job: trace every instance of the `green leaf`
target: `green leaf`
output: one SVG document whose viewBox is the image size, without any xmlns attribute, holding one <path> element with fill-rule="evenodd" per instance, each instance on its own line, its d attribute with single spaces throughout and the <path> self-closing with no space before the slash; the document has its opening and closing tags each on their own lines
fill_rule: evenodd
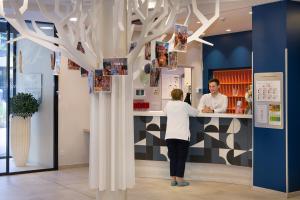
<svg viewBox="0 0 300 200">
<path fill-rule="evenodd" d="M 25 93 L 18 93 L 17 95 L 11 98 L 11 114 L 14 116 L 19 116 L 24 118 L 29 117 L 31 117 L 34 113 L 38 111 L 39 104 L 37 100 L 31 95 L 33 94 Z"/>
</svg>

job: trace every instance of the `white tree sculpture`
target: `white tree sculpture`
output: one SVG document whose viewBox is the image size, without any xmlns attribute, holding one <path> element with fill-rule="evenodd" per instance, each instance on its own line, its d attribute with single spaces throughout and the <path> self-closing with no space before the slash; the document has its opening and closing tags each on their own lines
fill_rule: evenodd
<svg viewBox="0 0 300 200">
<path fill-rule="evenodd" d="M 43 0 L 0 0 L 0 15 L 4 17 L 21 35 L 13 41 L 26 38 L 56 52 L 60 52 L 67 57 L 88 70 L 100 68 L 104 56 L 111 56 L 128 57 L 129 75 L 125 78 L 113 79 L 112 94 L 92 94 L 91 117 L 90 177 L 92 186 L 97 188 L 101 191 L 110 191 L 123 190 L 134 185 L 134 157 L 132 95 L 133 73 L 138 72 L 138 67 L 134 67 L 134 63 L 144 45 L 152 40 L 160 37 L 173 27 L 179 14 L 186 13 L 185 25 L 187 25 L 192 13 L 191 10 L 202 23 L 201 27 L 188 37 L 188 43 L 195 41 L 202 43 L 211 44 L 199 38 L 219 17 L 219 0 L 216 0 L 215 14 L 211 19 L 207 19 L 198 9 L 197 0 L 156 0 L 154 9 L 149 9 L 149 0 L 91 0 L 91 5 L 87 10 L 83 5 L 83 0 L 70 0 L 70 4 L 63 4 L 71 8 L 62 11 L 62 1 L 58 0 L 47 1 L 52 3 L 52 9 L 45 5 Z M 41 13 L 56 26 L 58 37 L 48 37 L 33 19 L 29 26 L 24 16 L 28 9 L 31 1 L 37 5 Z M 111 35 L 103 35 L 104 24 L 108 20 L 112 20 L 111 27 Z M 132 41 L 136 26 L 131 22 L 137 19 L 140 23 L 138 38 Z M 105 40 L 111 40 L 113 54 L 106 54 Z M 131 53 L 127 53 L 130 42 L 136 42 L 136 46 Z M 77 50 L 78 41 L 84 46 L 85 54 Z M 125 35 L 126 52 L 119 49 Z M 68 19 L 75 16 L 78 20 L 74 23 Z M 110 146 L 110 151 L 104 148 L 108 142 Z M 106 113 L 112 113 L 108 118 Z M 107 9 L 113 11 L 108 14 Z M 110 169 L 106 169 L 109 162 Z M 101 121 L 106 120 L 106 125 Z M 116 128 L 116 122 L 120 127 Z M 111 124 L 108 129 L 107 123 Z M 116 164 L 117 159 L 121 160 Z"/>
</svg>

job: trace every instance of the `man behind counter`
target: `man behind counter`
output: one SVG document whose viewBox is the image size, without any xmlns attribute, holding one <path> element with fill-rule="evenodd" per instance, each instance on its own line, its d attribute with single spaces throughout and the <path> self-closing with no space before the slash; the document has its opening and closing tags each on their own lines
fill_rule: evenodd
<svg viewBox="0 0 300 200">
<path fill-rule="evenodd" d="M 211 79 L 209 82 L 209 87 L 210 93 L 208 94 L 204 94 L 201 99 L 198 108 L 199 111 L 203 113 L 225 113 L 227 109 L 228 103 L 228 101 L 227 96 L 223 95 L 224 94 L 219 93 L 220 83 L 218 79 Z"/>
</svg>

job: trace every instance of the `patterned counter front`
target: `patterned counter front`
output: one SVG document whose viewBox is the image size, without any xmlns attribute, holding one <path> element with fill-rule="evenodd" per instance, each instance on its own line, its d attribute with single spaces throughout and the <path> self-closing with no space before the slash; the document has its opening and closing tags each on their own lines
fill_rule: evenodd
<svg viewBox="0 0 300 200">
<path fill-rule="evenodd" d="M 252 119 L 244 118 L 222 118 L 200 117 L 190 117 L 190 123 L 191 137 L 188 162 L 203 163 L 211 163 L 233 165 L 251 167 L 252 165 Z M 164 116 L 134 116 L 134 129 L 135 151 L 135 159 L 141 160 L 168 161 L 165 139 L 166 124 L 167 118 Z"/>
</svg>

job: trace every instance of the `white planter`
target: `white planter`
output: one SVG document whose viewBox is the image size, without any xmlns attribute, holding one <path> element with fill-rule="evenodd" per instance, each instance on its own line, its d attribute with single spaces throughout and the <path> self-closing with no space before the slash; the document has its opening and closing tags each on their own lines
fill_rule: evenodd
<svg viewBox="0 0 300 200">
<path fill-rule="evenodd" d="M 18 167 L 25 166 L 27 162 L 28 158 L 30 143 L 31 117 L 28 117 L 24 119 L 23 117 L 18 117 L 14 116 L 16 117 L 11 117 L 10 128 L 10 138 L 12 155 L 16 166 Z"/>
</svg>

